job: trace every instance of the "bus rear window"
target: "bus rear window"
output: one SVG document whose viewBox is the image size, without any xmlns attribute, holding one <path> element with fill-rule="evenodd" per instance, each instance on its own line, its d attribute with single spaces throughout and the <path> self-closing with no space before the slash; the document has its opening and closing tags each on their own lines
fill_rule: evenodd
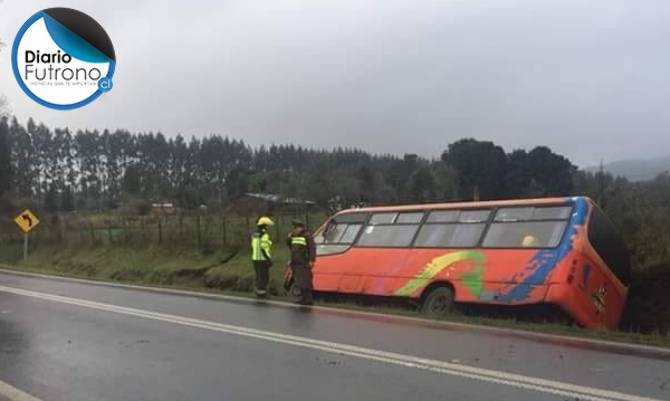
<svg viewBox="0 0 670 401">
<path fill-rule="evenodd" d="M 625 243 L 618 233 L 611 221 L 596 207 L 594 206 L 588 226 L 588 238 L 591 245 L 596 252 L 607 266 L 619 279 L 624 285 L 628 285 L 630 280 L 630 273 L 631 269 L 630 256 Z"/>
</svg>

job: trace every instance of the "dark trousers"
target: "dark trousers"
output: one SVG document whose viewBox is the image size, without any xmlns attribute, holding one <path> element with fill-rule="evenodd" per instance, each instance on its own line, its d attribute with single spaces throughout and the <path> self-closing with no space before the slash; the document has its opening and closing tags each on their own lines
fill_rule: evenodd
<svg viewBox="0 0 670 401">
<path fill-rule="evenodd" d="M 298 303 L 302 304 L 311 305 L 313 302 L 313 297 L 312 272 L 310 267 L 306 265 L 296 264 L 291 265 L 295 285 L 299 291 Z"/>
<path fill-rule="evenodd" d="M 256 279 L 255 278 L 256 291 L 256 295 L 263 297 L 267 296 L 267 290 L 269 278 L 270 261 L 253 261 Z"/>
</svg>

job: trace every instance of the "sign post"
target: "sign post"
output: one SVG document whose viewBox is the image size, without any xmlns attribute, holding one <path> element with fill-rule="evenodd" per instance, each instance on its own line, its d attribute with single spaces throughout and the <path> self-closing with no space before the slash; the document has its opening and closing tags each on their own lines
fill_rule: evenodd
<svg viewBox="0 0 670 401">
<path fill-rule="evenodd" d="M 28 233 L 26 232 L 25 231 L 24 236 L 23 252 L 23 256 L 24 264 L 27 260 L 28 256 Z"/>
<path fill-rule="evenodd" d="M 36 215 L 32 213 L 28 208 L 15 217 L 14 221 L 18 226 L 24 233 L 24 237 L 23 252 L 24 262 L 26 262 L 28 256 L 29 232 L 35 227 L 39 224 L 39 220 Z"/>
</svg>

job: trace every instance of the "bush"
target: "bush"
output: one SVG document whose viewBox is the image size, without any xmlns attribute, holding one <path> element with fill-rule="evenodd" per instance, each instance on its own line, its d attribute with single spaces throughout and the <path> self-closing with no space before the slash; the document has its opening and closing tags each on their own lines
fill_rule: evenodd
<svg viewBox="0 0 670 401">
<path fill-rule="evenodd" d="M 622 329 L 645 333 L 653 333 L 668 334 L 670 330 L 670 293 L 668 289 L 670 285 L 670 260 L 652 264 L 643 269 L 634 271 L 629 291 L 628 301 L 621 325 Z"/>
</svg>

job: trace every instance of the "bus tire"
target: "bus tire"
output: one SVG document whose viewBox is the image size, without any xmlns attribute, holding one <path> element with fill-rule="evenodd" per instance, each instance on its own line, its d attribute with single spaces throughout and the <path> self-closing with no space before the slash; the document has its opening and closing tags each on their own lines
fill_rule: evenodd
<svg viewBox="0 0 670 401">
<path fill-rule="evenodd" d="M 430 290 L 425 297 L 421 306 L 421 313 L 430 317 L 443 317 L 448 315 L 452 311 L 454 304 L 454 292 L 452 288 L 447 286 L 439 286 Z"/>
</svg>

